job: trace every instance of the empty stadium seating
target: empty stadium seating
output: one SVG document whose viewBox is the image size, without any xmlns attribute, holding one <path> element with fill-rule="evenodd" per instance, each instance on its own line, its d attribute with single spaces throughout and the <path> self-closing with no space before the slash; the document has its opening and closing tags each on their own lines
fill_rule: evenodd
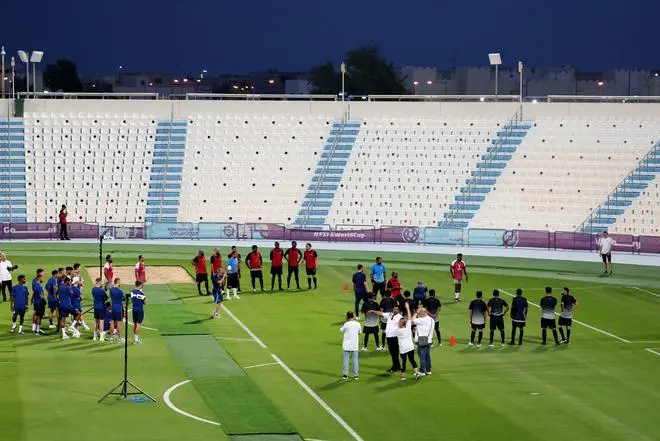
<svg viewBox="0 0 660 441">
<path fill-rule="evenodd" d="M 601 230 L 637 234 L 660 234 L 655 217 L 660 205 L 659 161 L 660 120 L 654 107 L 630 104 L 528 104 L 524 109 L 525 119 L 511 119 L 522 110 L 514 104 L 486 103 L 422 103 L 368 102 L 353 104 L 350 120 L 341 120 L 346 110 L 340 102 L 231 102 L 85 100 L 79 101 L 29 100 L 23 118 L 0 116 L 0 222 L 56 221 L 59 204 L 68 204 L 71 221 L 140 225 L 145 222 L 256 222 L 318 227 L 328 224 L 426 226 L 584 231 Z"/>
<path fill-rule="evenodd" d="M 596 207 L 604 201 L 607 197 L 655 144 L 660 133 L 660 121 L 629 118 L 578 118 L 561 117 L 538 119 L 497 181 L 493 190 L 486 197 L 468 227 L 477 228 L 535 229 L 557 231 L 575 231 Z"/>
</svg>

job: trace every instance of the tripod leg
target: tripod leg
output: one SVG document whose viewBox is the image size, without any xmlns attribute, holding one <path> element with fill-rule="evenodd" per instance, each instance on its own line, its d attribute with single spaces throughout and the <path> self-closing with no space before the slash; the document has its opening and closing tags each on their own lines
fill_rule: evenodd
<svg viewBox="0 0 660 441">
<path fill-rule="evenodd" d="M 117 394 L 115 391 L 119 388 L 125 385 L 124 381 L 122 380 L 118 385 L 113 388 L 100 399 L 97 403 L 99 403 L 101 402 L 108 397 L 108 396 Z"/>
<path fill-rule="evenodd" d="M 140 393 L 148 398 L 152 401 L 156 403 L 157 402 L 155 399 L 145 392 L 140 388 L 131 382 L 127 380 L 127 383 L 130 385 Z"/>
</svg>

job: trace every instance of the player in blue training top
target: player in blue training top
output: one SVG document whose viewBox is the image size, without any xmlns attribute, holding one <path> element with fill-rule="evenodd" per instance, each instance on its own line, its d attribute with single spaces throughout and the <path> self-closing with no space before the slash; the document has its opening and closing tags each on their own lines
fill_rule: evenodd
<svg viewBox="0 0 660 441">
<path fill-rule="evenodd" d="M 17 317 L 20 317 L 18 332 L 19 334 L 23 334 L 23 329 L 24 317 L 28 306 L 29 294 L 28 289 L 25 285 L 26 279 L 24 275 L 18 275 L 18 285 L 12 287 L 10 295 L 13 307 L 12 325 L 11 332 L 14 333 L 17 325 L 16 323 Z"/>
<path fill-rule="evenodd" d="M 134 344 L 141 344 L 140 335 L 141 324 L 144 318 L 144 306 L 147 302 L 146 296 L 143 291 L 143 283 L 140 281 L 135 281 L 135 288 L 131 291 L 132 307 L 133 325 L 134 339 L 135 337 Z"/>
<path fill-rule="evenodd" d="M 373 294 L 377 295 L 380 291 L 381 296 L 384 296 L 385 291 L 386 287 L 385 279 L 387 274 L 385 265 L 382 262 L 382 257 L 376 257 L 376 263 L 372 266 L 370 274 L 371 275 L 372 289 Z"/>
<path fill-rule="evenodd" d="M 222 266 L 217 269 L 216 273 L 213 273 L 211 278 L 213 285 L 212 290 L 215 307 L 214 311 L 212 313 L 212 318 L 219 318 L 219 316 L 222 300 L 223 302 L 223 294 L 226 277 L 226 272 Z"/>
<path fill-rule="evenodd" d="M 109 291 L 111 302 L 112 313 L 111 332 L 111 336 L 113 341 L 119 340 L 122 344 L 126 341 L 120 334 L 124 311 L 123 310 L 124 292 L 120 289 L 121 281 L 119 278 L 115 278 L 112 286 Z"/>
<path fill-rule="evenodd" d="M 50 329 L 56 328 L 56 325 L 53 324 L 53 319 L 54 313 L 57 313 L 58 307 L 57 292 L 58 284 L 57 280 L 58 274 L 58 270 L 52 270 L 50 279 L 46 283 L 47 298 L 49 311 L 48 316 Z"/>
<path fill-rule="evenodd" d="M 105 341 L 105 329 L 104 325 L 105 313 L 105 303 L 108 297 L 105 291 L 102 287 L 102 278 L 96 278 L 94 288 L 92 288 L 92 293 L 94 313 L 94 320 L 95 318 L 93 341 Z"/>
<path fill-rule="evenodd" d="M 67 330 L 66 325 L 66 321 L 71 313 L 72 307 L 71 297 L 72 293 L 71 286 L 71 280 L 68 276 L 64 276 L 61 284 L 58 289 L 59 305 L 59 329 L 61 330 L 63 339 L 68 339 L 69 337 L 66 333 Z"/>
<path fill-rule="evenodd" d="M 41 269 L 37 269 L 36 276 L 32 281 L 32 298 L 31 302 L 34 308 L 34 314 L 32 320 L 32 330 L 35 335 L 43 335 L 41 328 L 41 322 L 45 312 L 46 301 L 42 285 L 44 277 L 44 270 L 40 268 Z"/>
<path fill-rule="evenodd" d="M 71 310 L 73 319 L 69 329 L 72 333 L 74 338 L 79 338 L 81 334 L 80 333 L 77 328 L 78 325 L 82 325 L 82 301 L 83 297 L 80 285 L 80 279 L 74 276 L 72 281 L 71 294 L 71 303 L 72 307 Z"/>
<path fill-rule="evenodd" d="M 234 299 L 240 299 L 237 293 L 239 286 L 239 261 L 237 257 L 238 255 L 237 251 L 232 251 L 229 258 L 227 262 L 227 299 L 231 299 L 231 291 L 234 295 Z"/>
</svg>

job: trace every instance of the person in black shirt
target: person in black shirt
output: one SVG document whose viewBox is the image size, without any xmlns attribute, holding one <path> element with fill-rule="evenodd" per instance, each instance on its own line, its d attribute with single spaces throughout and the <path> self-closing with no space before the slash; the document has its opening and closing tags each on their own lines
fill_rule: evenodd
<svg viewBox="0 0 660 441">
<path fill-rule="evenodd" d="M 486 304 L 482 299 L 483 295 L 481 291 L 476 291 L 476 299 L 472 300 L 469 306 L 470 314 L 470 321 L 472 330 L 469 345 L 470 346 L 474 345 L 475 335 L 478 329 L 478 339 L 477 346 L 480 347 L 483 335 L 483 330 L 485 327 L 485 320 L 488 308 Z"/>
<path fill-rule="evenodd" d="M 429 289 L 429 297 L 423 301 L 423 305 L 428 312 L 430 317 L 434 318 L 434 328 L 438 343 L 438 347 L 442 347 L 441 333 L 439 329 L 439 322 L 438 315 L 441 308 L 441 304 L 440 300 L 436 297 L 436 293 L 434 289 Z"/>
<path fill-rule="evenodd" d="M 577 300 L 571 295 L 569 288 L 565 287 L 563 289 L 563 294 L 561 298 L 561 310 L 558 322 L 559 328 L 559 332 L 562 338 L 561 343 L 568 344 L 570 343 L 571 328 L 574 309 L 578 306 Z M 566 330 L 566 335 L 564 331 L 564 330 Z"/>
<path fill-rule="evenodd" d="M 490 318 L 490 332 L 489 347 L 494 347 L 494 333 L 496 328 L 500 331 L 501 341 L 501 345 L 505 347 L 504 317 L 509 308 L 509 307 L 506 301 L 499 297 L 500 293 L 498 289 L 493 289 L 493 297 L 487 302 L 488 311 Z"/>
<path fill-rule="evenodd" d="M 376 314 L 370 313 L 370 311 L 380 311 L 380 307 L 379 303 L 375 301 L 375 294 L 369 292 L 367 296 L 367 301 L 363 303 L 361 311 L 364 317 L 364 325 L 363 329 L 364 339 L 363 351 L 367 351 L 369 335 L 373 333 L 377 351 L 383 350 L 380 344 L 379 339 L 378 325 L 380 321 L 380 316 Z"/>
<path fill-rule="evenodd" d="M 557 299 L 552 296 L 552 287 L 545 287 L 545 296 L 540 300 L 541 312 L 542 344 L 546 346 L 547 334 L 547 328 L 551 328 L 555 342 L 555 345 L 559 345 L 558 334 L 556 328 L 555 313 L 555 309 L 558 303 Z"/>
<path fill-rule="evenodd" d="M 391 291 L 386 289 L 384 293 L 384 296 L 381 300 L 380 304 L 380 308 L 381 312 L 388 313 L 393 312 L 394 307 L 398 305 L 396 300 L 391 297 Z M 381 328 L 381 340 L 384 346 L 386 339 L 386 334 L 385 332 L 387 320 L 381 316 L 380 330 Z"/>
<path fill-rule="evenodd" d="M 512 321 L 512 331 L 510 345 L 515 345 L 516 330 L 519 329 L 519 345 L 522 345 L 524 330 L 528 308 L 528 303 L 526 298 L 522 295 L 523 293 L 521 289 L 516 289 L 516 297 L 513 299 L 510 313 Z"/>
</svg>

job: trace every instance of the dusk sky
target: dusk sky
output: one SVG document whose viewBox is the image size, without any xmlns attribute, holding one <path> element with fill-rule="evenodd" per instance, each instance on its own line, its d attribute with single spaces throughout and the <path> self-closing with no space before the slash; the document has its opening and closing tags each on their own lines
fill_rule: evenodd
<svg viewBox="0 0 660 441">
<path fill-rule="evenodd" d="M 660 33 L 656 22 L 660 12 L 660 2 L 655 0 L 557 0 L 553 1 L 527 0 L 395 1 L 391 0 L 273 1 L 164 0 L 157 2 L 118 0 L 108 1 L 86 0 L 8 0 L 3 3 L 0 42 L 11 56 L 19 48 L 44 50 L 46 64 L 62 57 L 77 62 L 81 74 L 114 73 L 121 64 L 126 71 L 159 71 L 196 74 L 205 68 L 211 73 L 244 73 L 272 68 L 282 71 L 302 71 L 328 59 L 339 64 L 345 50 L 369 43 L 378 43 L 387 59 L 399 65 L 452 67 L 455 63 L 460 66 L 487 65 L 487 52 L 501 51 L 505 64 L 513 66 L 519 59 L 532 66 L 575 65 L 584 69 L 623 67 L 660 68 Z"/>
</svg>

